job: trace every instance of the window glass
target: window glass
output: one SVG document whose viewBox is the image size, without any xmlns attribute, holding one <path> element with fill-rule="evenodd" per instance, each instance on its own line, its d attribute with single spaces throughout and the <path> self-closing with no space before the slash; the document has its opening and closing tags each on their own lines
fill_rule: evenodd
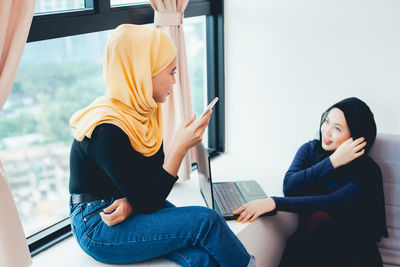
<svg viewBox="0 0 400 267">
<path fill-rule="evenodd" d="M 111 6 L 125 5 L 136 4 L 140 4 L 144 3 L 148 4 L 149 2 L 150 1 L 142 0 L 111 0 L 110 2 Z"/>
<path fill-rule="evenodd" d="M 197 118 L 203 113 L 204 109 L 208 105 L 207 100 L 207 75 L 206 42 L 205 16 L 199 16 L 197 17 L 185 18 L 183 26 L 184 30 L 188 64 L 193 108 Z M 208 147 L 208 131 L 204 131 L 203 143 Z"/>
<path fill-rule="evenodd" d="M 10 95 L 0 115 L 0 157 L 8 176 L 8 180 L 22 220 L 26 236 L 29 236 L 67 217 L 68 212 L 69 152 L 74 133 L 67 122 L 74 112 L 86 106 L 106 90 L 102 77 L 102 67 L 104 47 L 110 31 L 101 32 L 28 43 L 25 48 L 15 82 Z M 201 114 L 206 104 L 206 81 L 205 16 L 185 19 L 184 26 L 188 61 L 194 109 L 197 115 Z"/>
<path fill-rule="evenodd" d="M 64 11 L 77 9 L 81 9 L 85 8 L 85 0 L 36 0 L 36 4 L 34 12 L 35 14 L 40 13 L 55 12 L 60 11 Z"/>
<path fill-rule="evenodd" d="M 28 236 L 67 217 L 68 212 L 69 149 L 73 139 L 71 130 L 68 124 L 68 120 L 73 113 L 86 105 L 105 92 L 105 86 L 102 79 L 102 70 L 103 50 L 109 32 L 102 32 L 30 43 L 26 45 L 14 85 L 10 95 L 0 115 L 0 158 L 4 165 L 15 200 L 23 222 L 25 232 Z"/>
<path fill-rule="evenodd" d="M 194 110 L 197 116 L 201 115 L 207 105 L 206 100 L 207 102 L 206 77 L 206 71 L 207 67 L 206 60 L 206 49 L 205 26 L 205 16 L 198 16 L 200 17 L 185 18 L 183 26 L 184 30 L 188 64 L 191 88 L 192 100 Z"/>
</svg>

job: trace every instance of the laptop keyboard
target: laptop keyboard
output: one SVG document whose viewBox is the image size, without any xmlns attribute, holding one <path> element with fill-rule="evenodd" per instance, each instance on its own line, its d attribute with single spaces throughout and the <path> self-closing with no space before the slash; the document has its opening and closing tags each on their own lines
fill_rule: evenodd
<svg viewBox="0 0 400 267">
<path fill-rule="evenodd" d="M 221 210 L 222 214 L 232 214 L 234 210 L 235 210 L 245 203 L 245 200 L 237 188 L 235 184 L 231 183 L 222 183 L 220 184 L 213 184 L 213 189 L 214 197 L 216 200 Z"/>
</svg>

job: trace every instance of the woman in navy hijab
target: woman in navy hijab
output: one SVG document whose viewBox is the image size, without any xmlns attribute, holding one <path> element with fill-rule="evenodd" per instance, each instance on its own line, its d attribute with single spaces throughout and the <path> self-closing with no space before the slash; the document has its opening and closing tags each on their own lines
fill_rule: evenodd
<svg viewBox="0 0 400 267">
<path fill-rule="evenodd" d="M 300 220 L 298 230 L 288 241 L 281 262 L 280 267 L 298 266 L 317 267 L 345 267 L 349 266 L 372 267 L 382 266 L 382 260 L 376 244 L 382 237 L 387 237 L 382 176 L 378 164 L 367 155 L 375 140 L 377 131 L 373 114 L 367 105 L 358 98 L 353 97 L 342 100 L 330 107 L 321 117 L 320 132 L 320 140 L 312 140 L 301 146 L 284 178 L 283 190 L 285 197 L 273 197 L 246 203 L 234 213 L 241 213 L 238 221 L 252 221 L 262 214 L 273 210 L 295 212 L 299 214 Z"/>
</svg>

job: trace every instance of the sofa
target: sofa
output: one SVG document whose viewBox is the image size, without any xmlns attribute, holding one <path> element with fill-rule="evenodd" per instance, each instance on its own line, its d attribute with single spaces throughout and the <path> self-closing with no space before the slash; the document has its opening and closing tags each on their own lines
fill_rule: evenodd
<svg viewBox="0 0 400 267">
<path fill-rule="evenodd" d="M 378 134 L 377 138 L 370 152 L 370 156 L 377 162 L 381 169 L 384 183 L 385 205 L 388 232 L 390 236 L 387 238 L 382 238 L 378 245 L 383 259 L 384 267 L 389 267 L 400 266 L 400 135 L 386 134 Z"/>
</svg>

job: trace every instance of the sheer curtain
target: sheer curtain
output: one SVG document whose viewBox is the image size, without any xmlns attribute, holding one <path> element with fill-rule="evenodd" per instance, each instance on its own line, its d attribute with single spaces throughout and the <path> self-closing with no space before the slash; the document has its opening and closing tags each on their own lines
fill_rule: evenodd
<svg viewBox="0 0 400 267">
<path fill-rule="evenodd" d="M 168 151 L 170 143 L 176 130 L 181 124 L 189 119 L 193 115 L 193 111 L 190 86 L 188 69 L 184 36 L 183 27 L 182 27 L 184 12 L 189 0 L 150 0 L 152 6 L 155 12 L 154 23 L 156 27 L 161 29 L 168 33 L 171 38 L 174 42 L 178 50 L 177 57 L 177 82 L 175 87 L 171 94 L 163 105 L 164 135 L 164 150 Z M 191 151 L 185 156 L 178 174 L 180 178 L 179 181 L 184 181 L 190 179 L 191 166 L 195 154 Z"/>
<path fill-rule="evenodd" d="M 19 63 L 24 49 L 32 19 L 36 0 L 2 0 L 0 3 L 0 52 L 1 56 L 0 61 L 0 112 L 4 105 L 10 92 L 15 79 Z M 3 213 L 0 217 L 0 266 L 11 267 L 21 267 L 30 266 L 32 262 L 21 222 L 17 211 L 15 202 L 9 187 L 4 169 L 0 161 L 0 209 Z"/>
</svg>

